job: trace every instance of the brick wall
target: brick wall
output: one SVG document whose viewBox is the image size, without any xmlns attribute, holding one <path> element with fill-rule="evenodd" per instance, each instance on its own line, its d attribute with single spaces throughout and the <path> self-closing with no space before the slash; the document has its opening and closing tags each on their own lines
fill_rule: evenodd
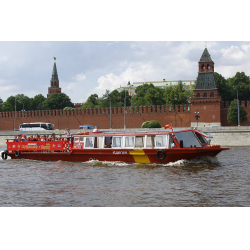
<svg viewBox="0 0 250 250">
<path fill-rule="evenodd" d="M 190 127 L 191 123 L 196 123 L 195 112 L 199 110 L 200 114 L 199 123 L 221 123 L 221 126 L 230 126 L 234 125 L 227 122 L 227 115 L 229 106 L 229 102 L 223 102 L 220 98 L 197 98 L 193 99 L 191 105 L 184 105 L 170 106 L 155 106 L 133 107 L 127 107 L 126 122 L 127 128 L 140 128 L 143 122 L 148 121 L 155 120 L 159 121 L 162 126 L 166 124 L 172 123 L 173 127 Z M 54 129 L 63 129 L 68 128 L 73 129 L 77 129 L 79 125 L 90 124 L 94 126 L 98 126 L 101 129 L 110 129 L 110 108 L 96 108 L 94 109 L 55 110 L 31 111 L 25 111 L 24 121 L 25 123 L 36 122 L 48 122 L 54 124 Z M 14 112 L 0 112 L 0 130 L 13 130 L 15 114 Z M 112 128 L 115 129 L 124 128 L 124 108 L 118 107 L 112 109 Z M 248 120 L 240 125 L 250 124 L 250 101 L 243 101 L 242 103 L 248 113 Z M 16 114 L 16 129 L 23 121 L 22 112 L 18 111 Z"/>
<path fill-rule="evenodd" d="M 110 108 L 96 108 L 94 109 L 86 109 L 64 110 L 54 110 L 32 111 L 25 111 L 24 121 L 25 123 L 38 122 L 48 122 L 54 124 L 54 129 L 63 129 L 68 128 L 73 129 L 77 129 L 79 125 L 90 124 L 94 126 L 97 126 L 101 129 L 110 129 Z M 133 107 L 127 107 L 126 122 L 127 128 L 140 128 L 143 122 L 148 121 L 155 120 L 159 121 L 162 126 L 169 123 L 172 123 L 173 127 L 190 127 L 191 123 L 191 118 L 190 107 L 187 105 L 177 105 L 174 112 L 174 106 L 163 106 L 157 106 Z M 0 130 L 13 130 L 14 126 L 15 112 L 0 112 Z M 124 108 L 118 107 L 112 109 L 112 128 L 115 129 L 124 128 Z M 16 129 L 23 121 L 22 112 L 19 110 L 16 114 Z"/>
</svg>

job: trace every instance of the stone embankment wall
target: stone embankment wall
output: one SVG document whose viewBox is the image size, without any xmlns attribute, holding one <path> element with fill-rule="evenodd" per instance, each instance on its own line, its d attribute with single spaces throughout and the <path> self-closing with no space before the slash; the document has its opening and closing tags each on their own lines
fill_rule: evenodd
<svg viewBox="0 0 250 250">
<path fill-rule="evenodd" d="M 241 127 L 205 127 L 197 128 L 200 130 L 213 136 L 211 140 L 211 144 L 218 144 L 222 146 L 250 146 L 250 126 L 243 126 Z M 15 136 L 20 134 L 20 132 L 18 131 L 0 131 L 0 145 L 6 145 L 6 139 L 10 138 L 14 138 Z M 114 130 L 106 129 L 101 129 L 104 131 L 137 131 L 150 130 L 148 129 L 112 129 Z M 61 133 L 62 134 L 64 134 L 64 130 L 54 130 L 54 131 L 57 135 Z M 27 136 L 36 134 L 36 132 L 24 132 Z M 80 131 L 78 130 L 71 130 L 71 134 L 75 134 Z M 53 132 L 51 131 L 46 131 L 42 133 L 39 134 L 50 134 Z M 156 130 L 154 129 L 149 129 L 152 130 Z M 183 129 L 185 128 L 181 128 L 179 129 Z M 165 129 L 161 129 L 159 130 L 163 130 Z"/>
</svg>

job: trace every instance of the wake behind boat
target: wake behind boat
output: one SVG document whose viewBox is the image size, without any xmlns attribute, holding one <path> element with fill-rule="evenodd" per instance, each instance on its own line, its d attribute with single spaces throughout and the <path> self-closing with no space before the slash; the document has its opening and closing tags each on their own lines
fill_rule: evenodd
<svg viewBox="0 0 250 250">
<path fill-rule="evenodd" d="M 206 156 L 214 157 L 223 150 L 227 150 L 230 148 L 223 148 L 219 145 L 210 145 L 209 140 L 210 136 L 195 129 L 188 129 L 186 130 L 172 131 L 167 130 L 163 131 L 149 131 L 127 132 L 105 132 L 101 131 L 91 132 L 80 132 L 72 136 L 66 137 L 44 139 L 38 138 L 30 138 L 26 140 L 20 139 L 7 139 L 7 150 L 2 153 L 2 158 L 6 160 L 8 155 L 13 159 L 28 159 L 50 161 L 77 161 L 81 162 L 93 160 L 104 161 L 117 161 L 129 163 L 163 163 L 163 164 L 180 160 L 188 160 Z"/>
</svg>

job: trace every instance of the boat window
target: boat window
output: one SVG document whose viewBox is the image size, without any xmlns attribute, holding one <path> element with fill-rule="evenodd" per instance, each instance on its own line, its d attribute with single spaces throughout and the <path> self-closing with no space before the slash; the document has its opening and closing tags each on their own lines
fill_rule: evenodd
<svg viewBox="0 0 250 250">
<path fill-rule="evenodd" d="M 117 147 L 122 147 L 122 137 L 113 137 L 113 139 L 112 148 Z"/>
<path fill-rule="evenodd" d="M 125 147 L 134 147 L 135 137 L 133 136 L 127 136 L 123 137 L 125 138 Z"/>
<path fill-rule="evenodd" d="M 155 147 L 160 148 L 158 147 L 166 148 L 167 143 L 166 142 L 166 135 L 156 135 L 155 140 Z"/>
<path fill-rule="evenodd" d="M 96 138 L 92 137 L 86 137 L 85 149 L 86 148 L 93 148 L 94 146 L 94 139 Z"/>
<path fill-rule="evenodd" d="M 154 148 L 154 136 L 147 136 L 146 145 L 147 148 Z"/>
<path fill-rule="evenodd" d="M 144 138 L 146 137 L 142 136 L 136 136 L 135 139 L 135 147 L 140 147 L 140 148 L 144 147 Z"/>
<path fill-rule="evenodd" d="M 111 148 L 112 146 L 112 137 L 105 137 L 104 146 L 106 148 Z"/>
<path fill-rule="evenodd" d="M 193 147 L 201 147 L 201 145 L 195 136 L 193 132 L 194 131 L 185 131 L 183 132 L 178 132 L 174 133 L 175 136 L 179 144 L 180 144 L 180 140 L 184 141 L 183 142 L 183 146 L 184 148 L 188 148 L 192 146 Z"/>
<path fill-rule="evenodd" d="M 82 142 L 84 141 L 84 137 L 80 137 L 79 139 L 81 143 Z"/>
<path fill-rule="evenodd" d="M 208 143 L 205 137 L 198 133 L 195 133 L 201 143 Z"/>
<path fill-rule="evenodd" d="M 79 137 L 74 137 L 74 142 L 78 142 L 79 141 Z"/>
</svg>

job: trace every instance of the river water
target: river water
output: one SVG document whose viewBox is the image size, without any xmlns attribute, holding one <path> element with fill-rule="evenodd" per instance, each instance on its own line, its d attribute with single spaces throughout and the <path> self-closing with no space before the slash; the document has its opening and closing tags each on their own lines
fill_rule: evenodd
<svg viewBox="0 0 250 250">
<path fill-rule="evenodd" d="M 249 147 L 231 147 L 230 150 L 222 152 L 215 158 L 202 159 L 190 161 L 180 161 L 163 165 L 152 164 L 148 165 L 105 162 L 79 162 L 75 163 L 69 162 L 48 162 L 29 160 L 0 160 L 0 207 L 7 207 L 219 207 L 250 207 L 250 169 L 249 164 L 250 160 Z M 4 150 L 6 146 L 0 146 L 0 151 Z"/>
</svg>

